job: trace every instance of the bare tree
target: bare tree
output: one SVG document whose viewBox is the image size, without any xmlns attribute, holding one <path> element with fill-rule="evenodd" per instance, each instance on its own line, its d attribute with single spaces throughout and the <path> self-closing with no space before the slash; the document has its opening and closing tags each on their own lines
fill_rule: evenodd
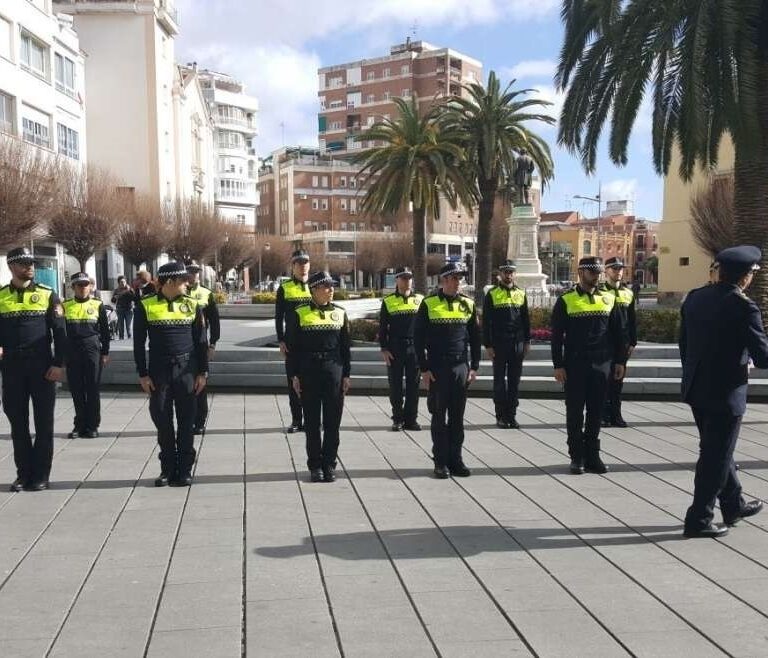
<svg viewBox="0 0 768 658">
<path fill-rule="evenodd" d="M 734 223 L 735 215 L 735 192 L 733 176 L 720 176 L 712 178 L 708 186 L 700 190 L 695 194 L 690 203 L 691 221 L 691 232 L 695 242 L 700 248 L 711 256 L 715 255 L 723 249 L 733 245 L 735 241 Z"/>
<path fill-rule="evenodd" d="M 48 234 L 63 246 L 69 254 L 78 261 L 81 271 L 85 271 L 86 262 L 98 250 L 106 248 L 111 243 L 116 227 L 120 225 L 125 215 L 125 208 L 119 195 L 117 181 L 105 171 L 94 167 L 67 167 L 62 172 L 62 202 L 60 208 L 48 223 Z"/>
<path fill-rule="evenodd" d="M 387 241 L 387 257 L 389 266 L 394 267 L 402 265 L 410 265 L 413 258 L 412 236 L 407 233 L 401 233 Z"/>
<path fill-rule="evenodd" d="M 357 268 L 363 272 L 364 276 L 363 285 L 365 285 L 365 276 L 367 273 L 370 287 L 377 286 L 377 279 L 381 272 L 388 265 L 388 244 L 384 240 L 366 239 L 357 241 L 356 260 Z"/>
<path fill-rule="evenodd" d="M 117 228 L 115 235 L 115 243 L 119 251 L 137 268 L 143 263 L 149 263 L 160 255 L 168 241 L 168 228 L 162 218 L 161 204 L 157 199 L 150 197 L 124 198 L 127 208 L 126 217 Z"/>
<path fill-rule="evenodd" d="M 263 239 L 265 243 L 269 243 L 270 247 L 268 250 L 263 249 L 261 253 L 262 263 L 262 274 L 277 279 L 278 277 L 290 272 L 290 256 L 292 249 L 292 245 L 279 236 L 260 236 L 260 240 Z"/>
<path fill-rule="evenodd" d="M 59 208 L 61 196 L 61 159 L 42 149 L 24 142 L 17 138 L 0 134 L 0 248 L 4 249 L 29 240 L 54 216 Z"/>
<path fill-rule="evenodd" d="M 314 242 L 303 246 L 310 257 L 311 267 L 313 271 L 329 269 L 329 263 L 324 243 L 320 242 Z"/>
<path fill-rule="evenodd" d="M 222 245 L 226 235 L 224 225 L 214 208 L 195 199 L 183 199 L 165 205 L 163 209 L 163 215 L 168 228 L 168 241 L 165 247 L 167 252 L 172 259 L 181 261 L 196 260 L 200 262 L 205 262 L 216 253 L 217 249 Z"/>
<path fill-rule="evenodd" d="M 223 242 L 218 250 L 218 262 L 220 278 L 224 277 L 228 271 L 235 269 L 239 274 L 246 265 L 258 258 L 258 253 L 255 248 L 255 237 L 243 227 L 236 224 L 225 224 L 223 228 Z"/>
<path fill-rule="evenodd" d="M 327 260 L 325 269 L 332 275 L 338 277 L 349 274 L 352 271 L 353 263 L 351 259 L 338 257 L 336 258 L 331 258 Z"/>
<path fill-rule="evenodd" d="M 427 276 L 433 276 L 438 275 L 441 268 L 445 265 L 446 261 L 445 256 L 441 254 L 428 254 L 427 259 Z"/>
</svg>

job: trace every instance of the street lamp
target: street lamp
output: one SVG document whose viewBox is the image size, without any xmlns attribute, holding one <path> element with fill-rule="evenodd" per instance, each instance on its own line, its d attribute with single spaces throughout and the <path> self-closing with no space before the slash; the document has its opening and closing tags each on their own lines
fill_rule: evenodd
<svg viewBox="0 0 768 658">
<path fill-rule="evenodd" d="M 602 193 L 602 186 L 599 182 L 598 194 L 594 197 L 582 195 L 575 195 L 573 199 L 579 199 L 593 202 L 598 204 L 597 225 L 597 238 L 595 255 L 600 257 L 600 248 L 601 226 Z"/>
<path fill-rule="evenodd" d="M 264 251 L 269 251 L 271 247 L 270 243 L 268 242 L 263 244 L 259 251 L 259 290 L 263 290 L 262 277 L 262 255 Z"/>
</svg>

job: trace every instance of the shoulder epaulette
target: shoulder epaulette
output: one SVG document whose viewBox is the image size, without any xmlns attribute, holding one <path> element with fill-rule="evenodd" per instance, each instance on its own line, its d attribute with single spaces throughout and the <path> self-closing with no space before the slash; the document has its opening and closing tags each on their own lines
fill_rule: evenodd
<svg viewBox="0 0 768 658">
<path fill-rule="evenodd" d="M 52 288 L 44 284 L 35 282 L 35 287 L 40 288 L 46 290 L 52 291 Z"/>
</svg>

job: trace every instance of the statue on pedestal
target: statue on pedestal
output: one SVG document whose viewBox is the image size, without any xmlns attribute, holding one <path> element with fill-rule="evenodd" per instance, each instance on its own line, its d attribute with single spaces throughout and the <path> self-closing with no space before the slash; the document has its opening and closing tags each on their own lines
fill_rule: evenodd
<svg viewBox="0 0 768 658">
<path fill-rule="evenodd" d="M 520 148 L 518 156 L 515 161 L 515 166 L 513 174 L 513 180 L 518 192 L 518 205 L 531 205 L 530 194 L 534 169 L 534 161 L 528 154 L 526 148 Z"/>
</svg>

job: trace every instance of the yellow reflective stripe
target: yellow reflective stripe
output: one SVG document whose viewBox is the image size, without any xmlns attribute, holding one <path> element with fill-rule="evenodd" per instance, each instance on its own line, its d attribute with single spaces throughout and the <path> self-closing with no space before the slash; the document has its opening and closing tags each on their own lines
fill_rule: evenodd
<svg viewBox="0 0 768 658">
<path fill-rule="evenodd" d="M 491 289 L 491 299 L 493 307 L 504 307 L 508 306 L 521 307 L 525 301 L 525 291 L 517 288 L 511 290 L 500 286 L 498 286 Z"/>
<path fill-rule="evenodd" d="M 169 310 L 169 302 L 165 299 L 160 299 L 155 295 L 151 295 L 142 299 L 141 303 L 145 310 L 148 324 L 192 324 L 195 318 L 198 301 L 189 297 L 183 297 L 172 302 Z"/>
<path fill-rule="evenodd" d="M 296 310 L 299 320 L 299 326 L 304 330 L 339 330 L 343 327 L 345 319 L 345 310 L 335 307 L 331 310 L 323 311 L 313 308 L 309 305 L 301 305 Z"/>
<path fill-rule="evenodd" d="M 384 298 L 384 301 L 387 311 L 390 315 L 407 314 L 415 314 L 424 297 L 422 294 L 412 294 L 406 301 L 401 295 L 391 294 Z"/>
<path fill-rule="evenodd" d="M 203 286 L 199 285 L 193 290 L 189 289 L 188 295 L 197 301 L 200 307 L 203 308 L 207 306 L 209 302 L 210 296 L 212 295 L 212 291 Z"/>
<path fill-rule="evenodd" d="M 304 290 L 301 285 L 292 280 L 282 284 L 283 291 L 285 300 L 295 302 L 302 301 L 307 301 L 311 299 L 311 293 L 310 295 L 308 284 L 304 283 Z"/>
<path fill-rule="evenodd" d="M 102 303 L 98 300 L 92 299 L 83 302 L 79 302 L 74 299 L 70 299 L 63 302 L 65 320 L 68 322 L 91 322 L 96 323 L 98 320 L 99 307 Z"/>
<path fill-rule="evenodd" d="M 566 311 L 569 316 L 589 315 L 603 315 L 608 316 L 612 310 L 615 304 L 615 296 L 603 290 L 598 290 L 593 296 L 591 301 L 589 295 L 585 293 L 580 295 L 577 291 L 571 291 L 563 295 L 562 298 L 566 306 Z"/>
<path fill-rule="evenodd" d="M 458 323 L 467 322 L 472 314 L 474 306 L 474 302 L 467 297 L 461 296 L 454 300 L 449 307 L 449 303 L 447 299 L 442 299 L 436 295 L 425 298 L 424 302 L 426 305 L 428 318 L 431 323 L 443 324 L 446 323 Z"/>
<path fill-rule="evenodd" d="M 19 302 L 19 293 L 7 286 L 0 290 L 0 316 L 13 317 L 43 315 L 47 312 L 49 305 L 51 296 L 53 291 L 49 289 L 36 286 L 34 290 L 25 290 L 22 294 L 22 298 Z"/>
</svg>

